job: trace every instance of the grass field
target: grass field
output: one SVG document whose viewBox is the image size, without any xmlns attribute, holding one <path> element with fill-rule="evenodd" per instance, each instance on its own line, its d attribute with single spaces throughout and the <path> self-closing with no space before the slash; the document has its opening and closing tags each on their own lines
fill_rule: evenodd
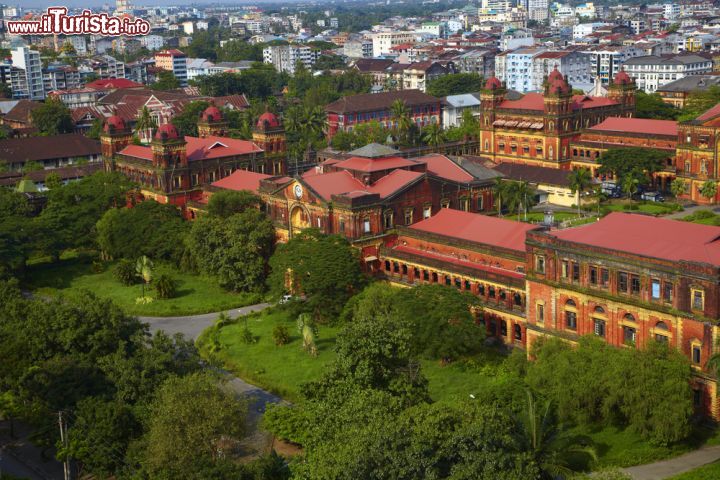
<svg viewBox="0 0 720 480">
<path fill-rule="evenodd" d="M 601 212 L 605 214 L 615 211 L 626 212 L 631 213 L 636 212 L 649 214 L 658 216 L 661 215 L 666 215 L 683 209 L 676 203 L 654 202 L 633 202 L 630 204 L 637 208 L 630 209 L 626 208 L 628 204 L 628 200 L 618 200 L 601 206 Z"/>
<path fill-rule="evenodd" d="M 113 263 L 105 264 L 103 271 L 94 272 L 91 256 L 80 256 L 72 258 L 65 258 L 56 263 L 38 262 L 28 267 L 28 275 L 23 286 L 32 290 L 38 295 L 54 296 L 60 294 L 71 295 L 81 289 L 88 290 L 103 298 L 111 299 L 130 315 L 161 316 L 174 316 L 213 312 L 257 303 L 263 299 L 258 294 L 237 294 L 224 291 L 215 280 L 211 278 L 183 273 L 167 264 L 155 264 L 154 277 L 168 273 L 177 283 L 177 295 L 170 299 L 157 299 L 148 304 L 140 305 L 136 304 L 136 299 L 142 295 L 142 285 L 123 286 L 112 274 Z M 155 296 L 154 290 L 149 289 L 149 296 Z"/>
<path fill-rule="evenodd" d="M 720 462 L 715 462 L 710 464 L 709 464 L 690 471 L 683 474 L 672 477 L 667 480 L 716 480 L 720 479 Z"/>
<path fill-rule="evenodd" d="M 720 226 L 720 215 L 717 214 L 710 210 L 698 210 L 693 213 L 682 218 L 682 220 L 694 223 L 716 226 Z"/>
<path fill-rule="evenodd" d="M 544 219 L 544 212 L 528 212 L 527 217 L 527 221 L 524 214 L 514 215 L 505 216 L 505 218 L 514 220 L 518 221 L 537 222 L 542 222 Z M 563 221 L 575 219 L 579 218 L 579 214 L 572 212 L 554 212 L 554 219 L 557 221 Z"/>
<path fill-rule="evenodd" d="M 300 387 L 303 383 L 319 378 L 325 367 L 336 357 L 333 348 L 340 327 L 320 326 L 317 343 L 320 353 L 314 359 L 301 349 L 302 342 L 294 321 L 287 312 L 276 308 L 247 316 L 247 325 L 257 340 L 254 344 L 246 344 L 241 340 L 245 322 L 231 323 L 220 328 L 214 327 L 205 331 L 198 342 L 203 355 L 222 365 L 240 377 L 292 401 L 300 400 Z M 458 400 L 467 400 L 471 394 L 477 394 L 504 380 L 498 373 L 500 365 L 505 357 L 499 350 L 484 349 L 480 354 L 443 366 L 437 361 L 422 360 L 422 373 L 428 378 L 430 394 L 433 400 L 440 402 L 452 402 Z M 592 437 L 599 451 L 598 467 L 613 466 L 629 466 L 655 461 L 684 453 L 699 446 L 708 437 L 715 433 L 710 431 L 698 431 L 695 442 L 666 447 L 651 445 L 634 432 L 613 427 L 594 429 L 586 427 L 577 427 L 574 432 Z M 274 325 L 285 325 L 291 333 L 291 343 L 281 346 L 275 346 L 272 336 Z"/>
</svg>

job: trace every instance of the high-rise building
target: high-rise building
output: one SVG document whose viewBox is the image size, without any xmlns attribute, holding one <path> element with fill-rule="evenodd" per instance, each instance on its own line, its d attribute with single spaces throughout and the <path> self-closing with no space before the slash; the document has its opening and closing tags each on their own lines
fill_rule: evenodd
<svg viewBox="0 0 720 480">
<path fill-rule="evenodd" d="M 12 61 L 11 82 L 13 94 L 13 98 L 36 100 L 41 100 L 45 98 L 45 92 L 43 83 L 42 66 L 39 52 L 25 47 L 18 47 L 12 51 Z"/>
<path fill-rule="evenodd" d="M 116 0 L 116 14 L 122 14 L 129 13 L 132 9 L 132 7 L 130 3 L 130 0 Z"/>
<path fill-rule="evenodd" d="M 297 45 L 279 45 L 277 46 L 270 46 L 263 49 L 263 59 L 264 63 L 272 64 L 278 72 L 286 72 L 294 75 L 297 63 L 301 62 L 306 68 L 310 69 L 317 59 L 317 54 L 310 47 Z"/>
<path fill-rule="evenodd" d="M 186 55 L 182 52 L 175 49 L 164 50 L 155 54 L 156 67 L 164 70 L 171 71 L 179 81 L 181 86 L 187 86 L 188 82 L 187 61 Z"/>
<path fill-rule="evenodd" d="M 547 20 L 549 16 L 549 0 L 524 0 L 523 2 L 526 9 L 528 13 L 528 20 L 532 20 L 541 22 Z"/>
</svg>

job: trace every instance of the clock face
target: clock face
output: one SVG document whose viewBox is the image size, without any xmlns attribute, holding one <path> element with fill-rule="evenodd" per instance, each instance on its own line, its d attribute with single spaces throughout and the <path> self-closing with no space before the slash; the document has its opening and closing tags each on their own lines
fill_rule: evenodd
<svg viewBox="0 0 720 480">
<path fill-rule="evenodd" d="M 302 198 L 303 193 L 303 189 L 301 185 L 300 184 L 296 184 L 294 188 L 294 193 L 295 195 L 298 199 Z"/>
</svg>

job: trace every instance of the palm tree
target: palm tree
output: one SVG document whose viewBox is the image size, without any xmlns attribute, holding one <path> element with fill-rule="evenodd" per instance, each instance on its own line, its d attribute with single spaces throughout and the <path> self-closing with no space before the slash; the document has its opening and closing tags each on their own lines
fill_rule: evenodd
<svg viewBox="0 0 720 480">
<path fill-rule="evenodd" d="M 569 184 L 572 193 L 576 194 L 578 213 L 580 215 L 581 201 L 581 196 L 588 188 L 592 182 L 592 177 L 590 171 L 586 168 L 580 168 L 572 171 L 568 176 Z"/>
<path fill-rule="evenodd" d="M 437 150 L 437 147 L 445 141 L 445 135 L 441 127 L 437 124 L 430 124 L 424 129 L 423 134 L 423 139 L 428 145 L 432 146 L 434 150 Z"/>
<path fill-rule="evenodd" d="M 518 214 L 519 216 L 521 208 L 524 212 L 524 220 L 527 220 L 527 211 L 534 203 L 535 193 L 527 181 L 521 181 L 519 182 L 515 182 L 516 184 L 513 190 L 513 193 L 516 199 L 518 210 Z"/>
<path fill-rule="evenodd" d="M 717 183 L 712 180 L 706 180 L 702 185 L 700 189 L 700 194 L 705 198 L 709 200 L 713 199 L 716 195 L 718 190 Z"/>
<path fill-rule="evenodd" d="M 144 255 L 137 259 L 135 267 L 136 276 L 140 277 L 143 281 L 142 286 L 142 297 L 144 298 L 145 285 L 150 283 L 152 279 L 153 271 L 152 273 L 153 266 L 153 262 L 146 256 Z"/>
<path fill-rule="evenodd" d="M 142 140 L 146 140 L 152 136 L 152 131 L 157 127 L 157 123 L 155 119 L 151 114 L 147 106 L 143 106 L 135 126 L 135 131 L 138 136 Z"/>
<path fill-rule="evenodd" d="M 476 137 L 479 133 L 479 123 L 477 119 L 473 114 L 472 110 L 468 108 L 463 110 L 461 121 L 461 129 L 466 141 L 470 138 Z"/>
<path fill-rule="evenodd" d="M 543 405 L 538 405 L 533 394 L 528 389 L 526 408 L 519 418 L 516 428 L 515 439 L 521 452 L 530 453 L 534 458 L 540 468 L 543 479 L 553 480 L 559 478 L 568 478 L 574 474 L 570 464 L 570 458 L 580 455 L 594 459 L 598 457 L 589 439 L 569 434 L 558 422 L 550 401 L 546 401 Z"/>
<path fill-rule="evenodd" d="M 508 192 L 508 188 L 509 184 L 500 178 L 496 178 L 495 183 L 493 187 L 493 197 L 497 208 L 498 216 L 502 216 L 502 203 L 506 198 Z"/>
<path fill-rule="evenodd" d="M 627 195 L 629 201 L 632 195 L 637 189 L 639 182 L 636 176 L 632 174 L 627 174 L 622 180 L 622 188 L 623 192 Z"/>
<path fill-rule="evenodd" d="M 672 193 L 676 198 L 685 193 L 686 189 L 686 184 L 681 178 L 677 178 L 672 181 L 670 188 Z"/>
<path fill-rule="evenodd" d="M 397 98 L 391 105 L 390 110 L 393 121 L 397 123 L 397 129 L 399 136 L 407 142 L 407 135 L 410 130 L 412 122 L 409 110 L 403 100 Z"/>
</svg>

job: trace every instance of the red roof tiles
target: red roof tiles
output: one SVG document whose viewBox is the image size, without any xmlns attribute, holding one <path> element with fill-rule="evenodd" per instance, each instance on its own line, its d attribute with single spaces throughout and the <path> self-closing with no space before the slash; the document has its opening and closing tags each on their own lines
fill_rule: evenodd
<svg viewBox="0 0 720 480">
<path fill-rule="evenodd" d="M 119 78 L 110 78 L 108 79 L 99 79 L 92 82 L 85 84 L 86 88 L 89 88 L 95 90 L 115 89 L 128 88 L 136 88 L 143 87 L 143 84 L 132 81 L 127 79 Z"/>
<path fill-rule="evenodd" d="M 720 267 L 720 227 L 703 225 L 642 215 L 615 212 L 594 223 L 564 230 L 554 231 L 552 235 L 562 240 L 649 257 L 673 261 L 686 261 L 706 263 Z"/>
<path fill-rule="evenodd" d="M 493 246 L 525 252 L 525 239 L 527 231 L 537 229 L 537 226 L 519 222 L 479 214 L 443 208 L 435 215 L 409 227 L 413 229 Z"/>
<path fill-rule="evenodd" d="M 224 137 L 211 136 L 204 138 L 185 136 L 187 157 L 189 161 L 196 161 L 206 159 L 221 158 L 260 152 L 263 150 L 251 141 L 233 139 Z M 119 154 L 148 160 L 152 160 L 152 152 L 150 146 L 129 145 L 119 152 Z"/>
<path fill-rule="evenodd" d="M 709 120 L 716 117 L 720 114 L 720 103 L 719 103 L 698 117 L 697 118 L 696 120 L 703 121 Z"/>
<path fill-rule="evenodd" d="M 677 121 L 617 117 L 609 117 L 601 123 L 590 128 L 590 130 L 599 131 L 606 131 L 630 133 L 657 135 L 664 135 L 677 137 L 678 131 L 678 125 Z"/>
<path fill-rule="evenodd" d="M 388 157 L 378 158 L 353 157 L 338 163 L 334 167 L 355 171 L 372 172 L 417 165 L 417 163 L 401 157 Z"/>
<path fill-rule="evenodd" d="M 440 177 L 459 182 L 470 182 L 474 180 L 474 177 L 454 162 L 444 155 L 437 154 L 435 155 L 429 155 L 417 159 L 417 161 L 426 163 L 428 171 Z"/>
<path fill-rule="evenodd" d="M 213 183 L 213 186 L 230 190 L 246 190 L 257 193 L 261 180 L 271 177 L 270 175 L 244 170 L 237 170 L 230 175 Z"/>
</svg>

